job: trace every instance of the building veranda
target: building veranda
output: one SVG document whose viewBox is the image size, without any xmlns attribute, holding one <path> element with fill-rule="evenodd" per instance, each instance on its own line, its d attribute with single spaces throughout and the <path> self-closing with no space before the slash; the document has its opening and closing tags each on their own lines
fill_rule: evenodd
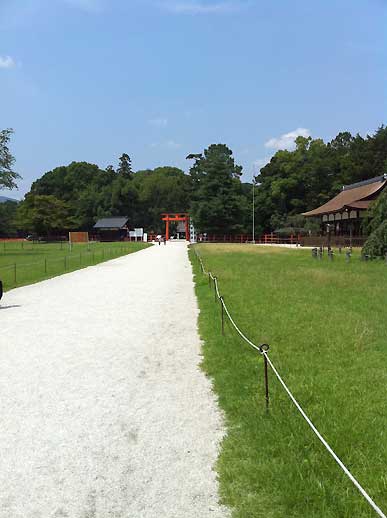
<svg viewBox="0 0 387 518">
<path fill-rule="evenodd" d="M 343 187 L 342 191 L 329 201 L 317 208 L 302 214 L 309 218 L 319 218 L 321 223 L 321 231 L 323 235 L 330 234 L 336 238 L 364 238 L 364 232 L 362 227 L 362 223 L 372 202 L 376 200 L 387 184 L 387 174 L 349 185 Z"/>
</svg>

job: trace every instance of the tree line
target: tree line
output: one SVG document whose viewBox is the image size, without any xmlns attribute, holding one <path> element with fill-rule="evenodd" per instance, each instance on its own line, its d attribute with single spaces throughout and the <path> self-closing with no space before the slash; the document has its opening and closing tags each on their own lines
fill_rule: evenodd
<svg viewBox="0 0 387 518">
<path fill-rule="evenodd" d="M 343 186 L 354 183 L 387 173 L 387 127 L 381 126 L 374 134 L 363 137 L 358 134 L 354 136 L 347 132 L 341 132 L 333 139 L 326 143 L 321 139 L 297 137 L 295 151 L 279 150 L 256 178 L 257 222 L 261 231 L 285 227 L 309 224 L 299 215 L 321 205 L 339 193 Z"/>
<path fill-rule="evenodd" d="M 143 227 L 150 232 L 162 232 L 163 226 L 160 217 L 161 212 L 176 211 L 189 212 L 198 231 L 217 234 L 252 233 L 252 183 L 242 183 L 242 167 L 235 162 L 232 150 L 223 144 L 212 144 L 201 153 L 187 156 L 191 165 L 187 175 L 179 168 L 167 166 L 133 172 L 130 156 L 124 152 L 115 166 L 111 165 L 104 169 L 86 162 L 74 162 L 47 172 L 32 184 L 30 191 L 18 205 L 8 202 L 0 204 L 0 234 L 21 231 L 47 235 L 74 229 L 91 230 L 97 219 L 110 216 L 127 216 L 131 227 Z M 264 166 L 254 180 L 256 234 L 284 229 L 310 228 L 311 222 L 299 215 L 303 212 L 315 208 L 337 194 L 343 186 L 379 175 L 387 172 L 387 128 L 380 126 L 373 135 L 361 136 L 343 132 L 327 143 L 320 139 L 297 137 L 294 150 L 278 150 L 268 164 Z M 20 175 L 13 171 L 14 160 L 8 148 L 12 130 L 0 131 L 0 188 L 14 188 Z"/>
</svg>

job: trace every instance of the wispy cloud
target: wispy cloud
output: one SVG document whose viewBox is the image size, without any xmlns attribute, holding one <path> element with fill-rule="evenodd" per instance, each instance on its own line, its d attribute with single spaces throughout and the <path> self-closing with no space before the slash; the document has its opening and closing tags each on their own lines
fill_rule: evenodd
<svg viewBox="0 0 387 518">
<path fill-rule="evenodd" d="M 258 171 L 270 162 L 271 158 L 271 156 L 265 156 L 264 158 L 258 159 L 254 161 L 253 166 L 253 167 L 255 171 L 259 170 Z"/>
<path fill-rule="evenodd" d="M 265 147 L 267 148 L 280 150 L 281 149 L 287 149 L 289 150 L 295 148 L 295 139 L 299 136 L 306 137 L 310 137 L 310 130 L 305 128 L 298 128 L 288 133 L 284 134 L 279 137 L 271 138 L 265 143 Z"/>
<path fill-rule="evenodd" d="M 162 3 L 161 6 L 170 12 L 178 14 L 189 14 L 193 15 L 208 14 L 222 14 L 235 12 L 240 10 L 244 5 L 241 1 L 226 1 L 212 2 L 194 1 L 196 0 L 188 1 L 173 1 L 169 0 Z"/>
<path fill-rule="evenodd" d="M 161 128 L 166 127 L 168 124 L 168 119 L 166 118 L 153 118 L 155 119 L 151 119 L 148 121 L 150 125 Z"/>
<path fill-rule="evenodd" d="M 0 69 L 8 69 L 13 68 L 17 65 L 16 64 L 14 60 L 11 56 L 0 56 Z"/>
<path fill-rule="evenodd" d="M 150 144 L 150 147 L 153 148 L 179 149 L 183 146 L 182 145 L 173 140 L 167 140 L 169 141 L 159 142 L 154 142 Z"/>
</svg>

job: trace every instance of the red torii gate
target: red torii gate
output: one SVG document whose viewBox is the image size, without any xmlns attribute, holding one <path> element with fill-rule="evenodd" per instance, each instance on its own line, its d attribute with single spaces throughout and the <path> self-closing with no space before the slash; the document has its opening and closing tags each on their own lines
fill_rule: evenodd
<svg viewBox="0 0 387 518">
<path fill-rule="evenodd" d="M 166 230 L 165 232 L 166 240 L 169 240 L 169 224 L 170 222 L 179 221 L 184 221 L 185 223 L 185 230 L 186 240 L 190 242 L 189 220 L 189 214 L 180 212 L 178 213 L 162 213 L 162 221 L 166 221 Z"/>
</svg>

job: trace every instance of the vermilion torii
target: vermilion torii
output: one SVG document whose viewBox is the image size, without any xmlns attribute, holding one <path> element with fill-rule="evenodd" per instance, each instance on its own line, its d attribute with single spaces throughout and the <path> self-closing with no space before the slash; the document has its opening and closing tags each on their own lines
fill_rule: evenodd
<svg viewBox="0 0 387 518">
<path fill-rule="evenodd" d="M 170 222 L 179 221 L 184 221 L 185 223 L 185 237 L 188 242 L 190 240 L 189 233 L 189 214 L 180 212 L 178 213 L 162 213 L 162 220 L 166 222 L 166 230 L 165 232 L 166 240 L 169 240 L 169 224 Z"/>
</svg>

